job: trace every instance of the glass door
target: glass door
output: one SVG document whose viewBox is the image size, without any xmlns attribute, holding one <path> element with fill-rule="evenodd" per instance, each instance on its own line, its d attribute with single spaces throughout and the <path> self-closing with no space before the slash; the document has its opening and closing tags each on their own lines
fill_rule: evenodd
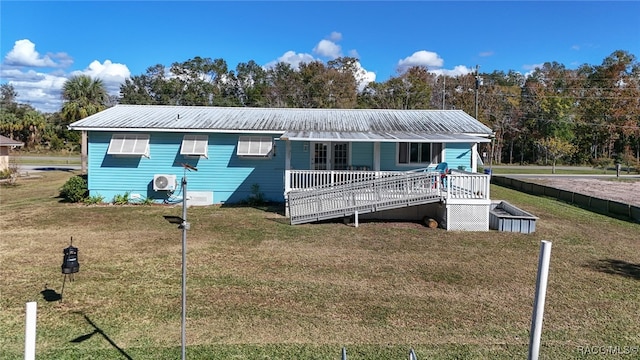
<svg viewBox="0 0 640 360">
<path fill-rule="evenodd" d="M 333 170 L 348 170 L 348 147 L 349 149 L 348 143 L 344 143 L 332 143 L 332 150 Z"/>
<path fill-rule="evenodd" d="M 328 143 L 313 143 L 312 166 L 313 170 L 328 170 Z"/>
</svg>

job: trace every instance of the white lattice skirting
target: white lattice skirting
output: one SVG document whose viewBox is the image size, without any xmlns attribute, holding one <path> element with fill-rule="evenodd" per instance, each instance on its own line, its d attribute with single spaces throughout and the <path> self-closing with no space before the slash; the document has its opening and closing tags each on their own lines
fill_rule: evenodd
<svg viewBox="0 0 640 360">
<path fill-rule="evenodd" d="M 446 217 L 445 221 L 447 230 L 478 231 L 489 231 L 489 218 L 490 204 L 446 204 Z"/>
</svg>

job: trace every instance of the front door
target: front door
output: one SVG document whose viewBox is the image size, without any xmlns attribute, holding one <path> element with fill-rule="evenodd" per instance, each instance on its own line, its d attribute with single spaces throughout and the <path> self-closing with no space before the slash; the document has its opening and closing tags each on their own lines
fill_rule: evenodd
<svg viewBox="0 0 640 360">
<path fill-rule="evenodd" d="M 332 158 L 333 170 L 348 170 L 348 143 L 344 143 L 332 143 Z"/>
<path fill-rule="evenodd" d="M 349 144 L 345 142 L 338 142 L 334 143 L 324 142 L 319 143 L 313 143 L 313 151 L 311 160 L 312 162 L 312 170 L 344 170 L 348 169 L 349 156 L 348 155 Z"/>
<path fill-rule="evenodd" d="M 312 170 L 329 170 L 329 143 L 313 143 L 312 164 Z"/>
</svg>

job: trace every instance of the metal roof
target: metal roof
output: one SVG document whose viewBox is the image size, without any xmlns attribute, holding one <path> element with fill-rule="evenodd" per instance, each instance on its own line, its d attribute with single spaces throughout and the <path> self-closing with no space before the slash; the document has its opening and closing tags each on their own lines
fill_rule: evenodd
<svg viewBox="0 0 640 360">
<path fill-rule="evenodd" d="M 392 133 L 376 132 L 354 133 L 302 131 L 300 132 L 286 132 L 279 138 L 283 140 L 300 141 L 338 141 L 361 142 L 427 142 L 450 143 L 490 142 L 490 139 L 466 134 L 438 134 L 418 133 L 396 132 Z"/>
<path fill-rule="evenodd" d="M 417 136 L 425 136 L 437 134 L 464 134 L 489 137 L 492 130 L 461 110 L 401 110 L 379 109 L 326 109 L 221 107 L 177 106 L 153 105 L 117 105 L 69 125 L 69 129 L 95 131 L 145 131 L 206 132 L 287 133 L 294 137 L 300 137 L 300 134 L 318 132 L 326 135 L 328 139 L 337 139 L 341 136 L 349 136 L 351 140 L 361 139 L 366 141 Z"/>
<path fill-rule="evenodd" d="M 19 147 L 24 145 L 22 142 L 14 140 L 4 136 L 0 135 L 0 146 L 6 146 L 15 147 Z"/>
</svg>

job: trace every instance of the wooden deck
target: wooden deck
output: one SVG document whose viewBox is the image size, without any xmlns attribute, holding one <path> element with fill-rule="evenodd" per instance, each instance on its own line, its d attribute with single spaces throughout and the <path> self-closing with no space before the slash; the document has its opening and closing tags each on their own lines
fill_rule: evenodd
<svg viewBox="0 0 640 360">
<path fill-rule="evenodd" d="M 407 172 L 330 171 L 288 171 L 286 184 L 290 189 L 286 194 L 289 215 L 291 224 L 298 224 L 348 216 L 373 212 L 430 203 L 445 202 L 449 199 L 489 199 L 489 176 L 475 173 L 457 172 L 448 175 L 443 179 L 438 172 L 420 170 Z"/>
</svg>

